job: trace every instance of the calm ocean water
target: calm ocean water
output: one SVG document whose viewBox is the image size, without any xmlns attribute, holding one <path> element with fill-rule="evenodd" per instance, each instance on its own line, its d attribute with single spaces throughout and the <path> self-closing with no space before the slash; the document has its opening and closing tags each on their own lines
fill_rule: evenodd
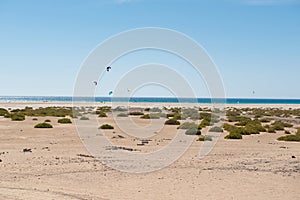
<svg viewBox="0 0 300 200">
<path fill-rule="evenodd" d="M 184 103 L 198 103 L 209 104 L 213 102 L 225 102 L 228 104 L 300 104 L 300 99 L 258 99 L 236 98 L 219 99 L 203 98 L 179 98 L 181 99 L 173 98 L 169 98 L 163 97 L 165 98 L 143 97 L 133 97 L 129 99 L 128 98 L 108 97 L 97 97 L 93 98 L 87 97 L 78 97 L 73 101 L 94 102 L 92 101 L 101 102 L 128 102 L 126 101 L 135 102 L 150 102 L 175 103 L 179 102 Z M 0 96 L 0 102 L 42 102 L 46 101 L 51 102 L 72 102 L 74 97 L 66 96 Z"/>
</svg>

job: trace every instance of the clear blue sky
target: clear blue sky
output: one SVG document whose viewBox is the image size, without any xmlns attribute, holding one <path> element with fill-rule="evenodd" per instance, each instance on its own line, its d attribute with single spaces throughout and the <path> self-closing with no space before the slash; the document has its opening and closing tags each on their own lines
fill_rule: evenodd
<svg viewBox="0 0 300 200">
<path fill-rule="evenodd" d="M 81 64 L 93 48 L 110 36 L 129 29 L 144 27 L 162 27 L 176 30 L 190 36 L 205 48 L 218 67 L 223 79 L 227 97 L 300 98 L 299 78 L 300 74 L 300 2 L 296 0 L 231 0 L 217 1 L 183 0 L 78 0 L 0 0 L 0 95 L 55 95 L 72 96 L 74 83 Z M 163 90 L 157 93 L 152 95 L 164 95 Z M 112 74 L 112 78 L 117 78 L 118 73 Z M 107 95 L 104 91 L 98 95 Z M 198 96 L 207 96 L 205 92 Z M 253 96 L 252 90 L 256 90 Z M 154 89 L 149 87 L 149 91 Z"/>
</svg>

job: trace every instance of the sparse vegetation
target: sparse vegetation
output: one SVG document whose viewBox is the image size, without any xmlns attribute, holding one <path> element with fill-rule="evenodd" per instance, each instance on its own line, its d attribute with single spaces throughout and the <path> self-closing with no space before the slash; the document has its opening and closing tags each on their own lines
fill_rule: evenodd
<svg viewBox="0 0 300 200">
<path fill-rule="evenodd" d="M 144 113 L 143 112 L 135 111 L 134 112 L 130 112 L 129 115 L 136 115 L 134 116 L 140 115 L 144 115 Z"/>
<path fill-rule="evenodd" d="M 119 106 L 113 109 L 114 112 L 124 112 L 129 110 L 123 107 Z"/>
<path fill-rule="evenodd" d="M 0 108 L 0 116 L 6 116 L 4 115 L 9 114 L 8 110 L 4 109 L 5 108 Z"/>
<path fill-rule="evenodd" d="M 213 123 L 212 123 L 206 119 L 203 119 L 200 123 L 198 127 L 198 129 L 201 129 L 206 127 L 207 126 L 213 125 Z"/>
<path fill-rule="evenodd" d="M 199 141 L 212 141 L 212 137 L 207 135 L 203 136 L 198 136 L 200 137 L 196 140 Z"/>
<path fill-rule="evenodd" d="M 99 129 L 113 129 L 115 128 L 111 125 L 107 124 L 104 124 L 100 126 Z"/>
<path fill-rule="evenodd" d="M 242 139 L 242 135 L 240 133 L 236 132 L 232 132 L 230 133 L 223 138 L 227 139 Z"/>
<path fill-rule="evenodd" d="M 201 131 L 199 129 L 195 128 L 189 128 L 191 129 L 187 129 L 185 132 L 186 135 L 201 135 Z"/>
<path fill-rule="evenodd" d="M 276 139 L 278 140 L 281 141 L 289 141 L 300 142 L 300 136 L 298 135 L 287 135 L 283 136 L 280 137 Z"/>
<path fill-rule="evenodd" d="M 107 117 L 107 114 L 104 112 L 99 112 L 99 113 L 98 117 L 102 118 Z"/>
<path fill-rule="evenodd" d="M 32 118 L 33 121 L 37 121 L 39 119 L 37 118 Z"/>
<path fill-rule="evenodd" d="M 120 113 L 116 116 L 119 117 L 128 117 L 128 114 L 126 113 Z"/>
<path fill-rule="evenodd" d="M 170 119 L 165 122 L 165 125 L 180 125 L 180 122 L 174 118 L 172 118 Z"/>
<path fill-rule="evenodd" d="M 25 119 L 25 115 L 21 113 L 15 113 L 11 115 L 11 120 L 14 121 L 24 121 Z"/>
<path fill-rule="evenodd" d="M 185 122 L 179 126 L 178 129 L 197 129 L 198 128 L 197 124 L 196 124 L 193 122 Z"/>
<path fill-rule="evenodd" d="M 40 123 L 34 126 L 34 128 L 53 128 L 53 126 L 51 124 L 47 123 L 43 122 L 45 123 Z"/>
<path fill-rule="evenodd" d="M 151 114 L 146 114 L 140 117 L 143 119 L 159 119 L 161 115 L 160 113 L 149 113 Z"/>
<path fill-rule="evenodd" d="M 97 108 L 96 113 L 96 114 L 100 115 L 98 114 L 105 112 L 103 113 L 110 112 L 111 112 L 111 107 L 109 106 L 104 106 Z"/>
<path fill-rule="evenodd" d="M 291 134 L 291 132 L 287 130 L 285 130 L 285 134 Z"/>
<path fill-rule="evenodd" d="M 49 119 L 47 119 L 43 122 L 51 122 L 51 120 Z"/>
<path fill-rule="evenodd" d="M 209 128 L 209 132 L 223 132 L 223 129 L 221 127 L 215 126 L 213 127 L 210 129 Z"/>
<path fill-rule="evenodd" d="M 58 123 L 67 124 L 68 123 L 72 123 L 70 119 L 68 118 L 61 118 L 63 119 L 58 119 Z"/>
<path fill-rule="evenodd" d="M 82 120 L 89 120 L 89 118 L 85 116 L 83 116 L 79 119 Z"/>
</svg>

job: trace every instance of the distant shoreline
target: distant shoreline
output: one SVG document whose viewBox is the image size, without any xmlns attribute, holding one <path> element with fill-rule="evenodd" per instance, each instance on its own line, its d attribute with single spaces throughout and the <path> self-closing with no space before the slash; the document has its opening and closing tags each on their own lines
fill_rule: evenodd
<svg viewBox="0 0 300 200">
<path fill-rule="evenodd" d="M 204 104 L 209 105 L 213 103 L 217 103 L 229 105 L 270 105 L 268 104 L 277 105 L 300 105 L 300 99 L 282 99 L 260 98 L 230 98 L 222 99 L 214 98 L 216 99 L 206 98 L 185 98 L 163 97 L 112 97 L 78 97 L 73 101 L 73 96 L 0 96 L 0 103 L 49 103 L 53 104 L 58 103 L 70 103 L 74 102 L 83 103 L 114 103 L 112 104 L 121 103 L 128 103 L 126 102 L 135 103 L 157 103 L 170 104 L 168 103 L 177 104 L 179 103 L 184 104 Z"/>
<path fill-rule="evenodd" d="M 157 107 L 161 108 L 166 107 L 168 108 L 173 107 L 194 107 L 211 108 L 215 105 L 213 104 L 190 103 L 170 103 L 162 102 L 164 103 L 158 102 L 102 102 L 35 102 L 28 102 L 30 101 L 24 102 L 19 101 L 17 102 L 0 102 L 0 108 L 4 108 L 9 109 L 7 108 L 15 109 L 17 108 L 22 109 L 26 107 L 26 106 L 35 108 L 44 107 L 93 107 L 110 106 L 114 108 L 119 106 L 124 107 L 137 107 L 142 108 L 153 107 Z M 228 107 L 241 108 L 269 108 L 290 109 L 288 108 L 295 109 L 300 108 L 300 104 L 224 104 L 220 106 Z"/>
</svg>

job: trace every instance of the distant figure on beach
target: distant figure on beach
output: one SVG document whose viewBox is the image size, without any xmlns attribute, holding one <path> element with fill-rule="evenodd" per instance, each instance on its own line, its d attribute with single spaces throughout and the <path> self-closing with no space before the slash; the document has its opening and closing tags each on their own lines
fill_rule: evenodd
<svg viewBox="0 0 300 200">
<path fill-rule="evenodd" d="M 111 69 L 111 68 L 109 65 L 106 69 L 108 73 Z"/>
</svg>

